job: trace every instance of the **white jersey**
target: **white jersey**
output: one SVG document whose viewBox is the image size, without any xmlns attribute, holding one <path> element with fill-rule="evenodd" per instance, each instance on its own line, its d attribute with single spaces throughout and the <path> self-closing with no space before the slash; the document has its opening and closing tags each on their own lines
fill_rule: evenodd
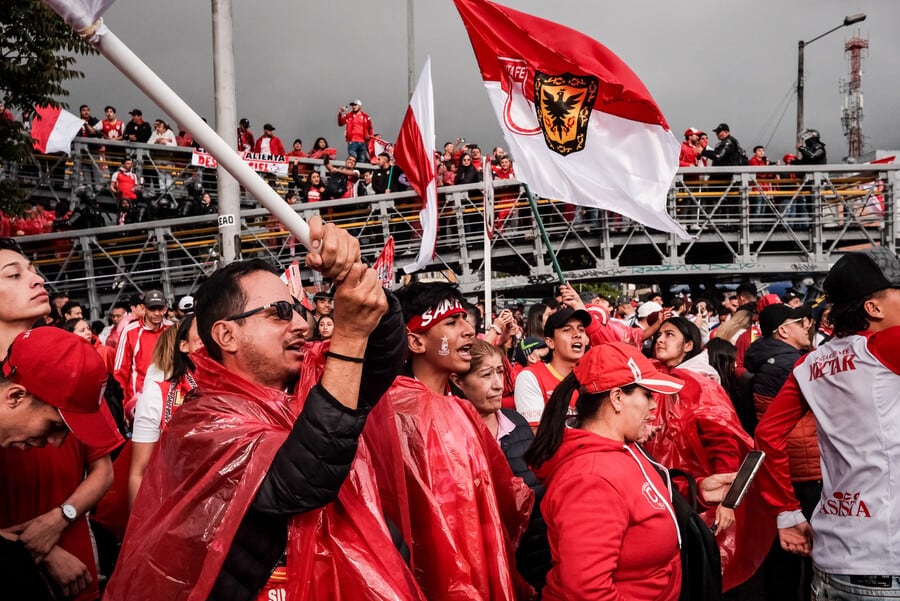
<svg viewBox="0 0 900 601">
<path fill-rule="evenodd" d="M 815 416 L 821 454 L 823 482 L 822 497 L 811 520 L 814 533 L 813 560 L 822 571 L 837 574 L 900 574 L 900 377 L 869 351 L 866 336 L 854 335 L 834 339 L 807 355 L 792 371 L 802 394 Z"/>
</svg>

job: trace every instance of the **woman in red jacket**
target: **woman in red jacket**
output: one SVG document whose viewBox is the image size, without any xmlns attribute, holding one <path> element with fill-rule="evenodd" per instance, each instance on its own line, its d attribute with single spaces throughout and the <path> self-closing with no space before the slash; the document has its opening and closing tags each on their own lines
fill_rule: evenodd
<svg viewBox="0 0 900 601">
<path fill-rule="evenodd" d="M 543 593 L 543 600 L 619 599 L 673 601 L 679 598 L 681 587 L 680 537 L 667 483 L 658 471 L 665 468 L 651 460 L 636 443 L 645 437 L 657 406 L 652 393 L 677 393 L 683 385 L 679 379 L 659 372 L 633 345 L 615 342 L 593 346 L 554 392 L 545 409 L 534 443 L 525 457 L 547 488 L 541 507 L 547 525 L 553 563 Z M 716 476 L 703 483 L 706 500 L 723 498 L 730 477 Z M 566 416 L 570 398 L 575 390 L 579 391 L 573 427 L 567 427 Z"/>
</svg>

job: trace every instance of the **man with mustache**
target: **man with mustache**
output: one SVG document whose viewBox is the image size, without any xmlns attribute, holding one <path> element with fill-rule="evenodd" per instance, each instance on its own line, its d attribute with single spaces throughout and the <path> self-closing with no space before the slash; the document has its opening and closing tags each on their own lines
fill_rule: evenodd
<svg viewBox="0 0 900 601">
<path fill-rule="evenodd" d="M 353 571 L 345 566 L 340 580 L 316 550 L 327 546 L 344 531 L 341 524 L 361 518 L 360 511 L 321 509 L 340 496 L 341 502 L 359 502 L 357 496 L 347 499 L 342 488 L 357 453 L 357 442 L 370 410 L 391 383 L 401 364 L 403 328 L 396 300 L 383 291 L 374 271 L 361 262 L 358 241 L 344 231 L 315 217 L 308 223 L 315 252 L 306 257 L 307 266 L 335 282 L 334 301 L 335 328 L 329 346 L 304 342 L 309 327 L 303 307 L 268 264 L 258 259 L 233 263 L 211 275 L 194 296 L 198 330 L 205 348 L 191 354 L 197 386 L 163 432 L 138 490 L 116 570 L 104 595 L 111 601 L 146 597 L 149 590 L 155 599 L 206 599 L 248 601 L 268 590 L 295 600 L 315 591 L 322 573 L 330 586 L 344 586 Z M 389 551 L 366 552 L 350 564 L 397 561 L 386 573 L 403 577 L 403 563 L 385 534 Z M 367 529 L 329 557 L 350 547 L 367 549 L 381 529 Z"/>
</svg>

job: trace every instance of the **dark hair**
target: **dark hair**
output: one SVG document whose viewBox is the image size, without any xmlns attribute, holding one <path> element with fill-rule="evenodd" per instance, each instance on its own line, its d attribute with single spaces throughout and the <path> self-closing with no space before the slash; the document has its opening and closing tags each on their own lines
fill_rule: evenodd
<svg viewBox="0 0 900 601">
<path fill-rule="evenodd" d="M 735 373 L 735 369 L 736 347 L 726 339 L 716 337 L 711 339 L 706 346 L 710 366 L 714 368 L 719 375 L 722 388 L 726 391 L 733 402 L 738 398 L 738 392 L 737 379 Z"/>
<path fill-rule="evenodd" d="M 104 107 L 104 112 L 110 110 L 111 110 L 115 113 L 117 113 L 117 111 L 114 106 L 108 105 Z"/>
<path fill-rule="evenodd" d="M 60 315 L 63 316 L 67 313 L 71 312 L 76 307 L 80 308 L 84 308 L 79 301 L 70 300 L 63 305 L 60 310 Z"/>
<path fill-rule="evenodd" d="M 25 256 L 24 252 L 19 243 L 15 239 L 8 237 L 0 237 L 0 250 L 10 250 L 18 253 L 21 255 Z"/>
<path fill-rule="evenodd" d="M 181 351 L 179 347 L 179 343 L 188 339 L 190 328 L 195 319 L 195 314 L 189 313 L 178 323 L 173 352 L 172 375 L 167 379 L 171 382 L 177 382 L 189 371 L 193 371 L 195 367 L 188 354 Z"/>
<path fill-rule="evenodd" d="M 475 325 L 474 327 L 476 334 L 484 332 L 484 324 L 481 312 L 478 307 L 468 302 L 464 302 L 463 305 L 468 315 L 474 318 Z"/>
<path fill-rule="evenodd" d="M 529 466 L 533 469 L 539 467 L 553 456 L 561 446 L 568 419 L 567 415 L 573 393 L 579 388 L 580 384 L 573 371 L 558 384 L 545 407 L 534 440 L 524 456 Z M 572 426 L 577 428 L 581 427 L 586 419 L 595 416 L 604 400 L 608 399 L 610 390 L 597 394 L 580 394 L 575 404 L 575 415 Z M 627 394 L 631 394 L 639 384 L 630 384 L 620 388 Z"/>
<path fill-rule="evenodd" d="M 118 301 L 110 308 L 110 313 L 115 309 L 119 308 L 123 309 L 127 314 L 131 308 L 129 303 L 124 301 Z"/>
<path fill-rule="evenodd" d="M 62 328 L 68 332 L 73 332 L 78 323 L 84 321 L 90 325 L 89 321 L 83 318 L 72 318 L 67 320 L 62 324 Z"/>
<path fill-rule="evenodd" d="M 551 297 L 542 298 L 540 302 L 546 306 L 554 310 L 558 309 L 560 305 L 559 301 L 557 301 L 555 297 L 551 296 Z"/>
<path fill-rule="evenodd" d="M 298 138 L 293 141 L 293 144 L 298 144 L 298 143 L 302 145 L 302 140 Z"/>
<path fill-rule="evenodd" d="M 748 298 L 752 297 L 754 300 L 758 299 L 758 291 L 756 286 L 752 284 L 748 283 L 743 283 L 737 287 L 735 293 L 739 296 L 743 296 Z"/>
<path fill-rule="evenodd" d="M 323 148 L 327 148 L 328 144 L 327 140 L 323 137 L 318 137 L 315 141 L 313 147 L 314 151 L 315 150 L 319 149 L 319 142 L 323 142 L 324 144 Z"/>
<path fill-rule="evenodd" d="M 222 358 L 221 350 L 212 338 L 211 329 L 215 322 L 242 311 L 247 300 L 241 286 L 241 280 L 250 274 L 261 271 L 277 274 L 276 270 L 267 262 L 261 259 L 252 259 L 244 261 L 234 262 L 215 272 L 200 286 L 195 296 L 195 304 L 199 335 L 210 356 L 220 362 Z"/>
<path fill-rule="evenodd" d="M 322 336 L 320 330 L 320 326 L 321 320 L 326 318 L 331 320 L 332 324 L 334 324 L 334 317 L 332 313 L 321 315 L 317 321 L 316 319 L 314 331 L 312 339 L 317 341 L 326 340 Z"/>
<path fill-rule="evenodd" d="M 398 290 L 396 294 L 401 306 L 404 322 L 408 322 L 412 317 L 423 314 L 427 310 L 435 307 L 446 300 L 456 300 L 463 304 L 463 299 L 461 293 L 455 285 L 443 282 L 425 282 L 415 281 Z"/>
<path fill-rule="evenodd" d="M 83 109 L 88 108 L 89 110 L 89 106 L 86 104 L 82 104 L 81 106 L 80 104 L 79 111 L 81 111 Z"/>
<path fill-rule="evenodd" d="M 549 308 L 545 303 L 536 303 L 529 308 L 526 320 L 526 336 L 534 336 L 543 338 L 543 325 L 542 320 L 544 312 Z"/>
<path fill-rule="evenodd" d="M 753 153 L 754 153 L 759 149 L 764 149 L 764 146 L 760 145 L 756 145 L 758 146 L 753 147 Z"/>
<path fill-rule="evenodd" d="M 692 358 L 701 352 L 702 348 L 702 336 L 698 327 L 684 317 L 676 316 L 665 320 L 660 324 L 660 328 L 665 324 L 671 324 L 681 333 L 685 340 L 685 343 L 689 341 L 694 343 L 691 350 L 686 352 L 684 360 L 682 362 Z M 658 331 L 654 338 L 654 346 L 659 335 Z"/>
<path fill-rule="evenodd" d="M 842 302 L 833 302 L 829 316 L 829 320 L 833 326 L 834 336 L 840 338 L 867 330 L 870 326 L 869 316 L 865 308 L 865 302 L 881 294 L 885 291 L 879 291 L 861 298 Z"/>
<path fill-rule="evenodd" d="M 105 328 L 106 326 L 103 321 L 98 320 L 90 321 L 90 328 L 94 336 L 99 336 Z"/>
<path fill-rule="evenodd" d="M 382 157 L 384 157 L 390 160 L 391 159 L 391 155 L 389 153 L 385 152 L 382 152 L 377 155 L 377 156 Z"/>
</svg>

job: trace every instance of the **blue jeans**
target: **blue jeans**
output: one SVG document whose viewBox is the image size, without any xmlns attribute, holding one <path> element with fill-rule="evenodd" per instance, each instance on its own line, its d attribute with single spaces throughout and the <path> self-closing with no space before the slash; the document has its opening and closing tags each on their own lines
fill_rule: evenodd
<svg viewBox="0 0 900 601">
<path fill-rule="evenodd" d="M 370 162 L 366 144 L 363 142 L 348 142 L 348 155 L 356 157 L 357 162 L 366 163 Z"/>
<path fill-rule="evenodd" d="M 884 577 L 872 576 L 867 577 L 863 576 L 838 575 L 825 573 L 815 568 L 812 584 L 812 598 L 816 601 L 877 601 L 887 599 L 900 599 L 900 576 L 888 576 Z"/>
</svg>

